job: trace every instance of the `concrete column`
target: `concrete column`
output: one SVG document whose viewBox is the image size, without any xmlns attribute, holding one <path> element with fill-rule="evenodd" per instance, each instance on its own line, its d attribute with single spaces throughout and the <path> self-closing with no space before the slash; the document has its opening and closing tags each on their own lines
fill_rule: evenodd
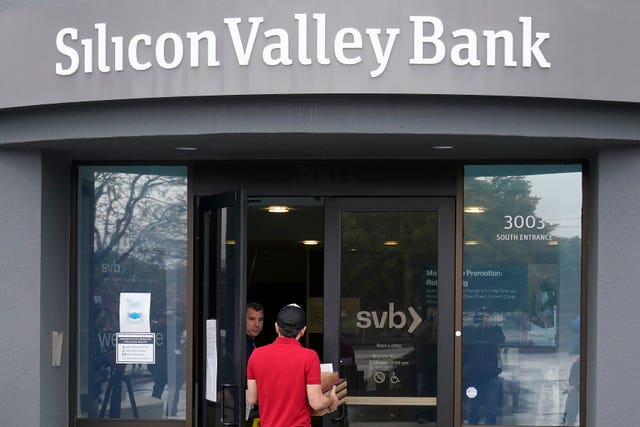
<svg viewBox="0 0 640 427">
<path fill-rule="evenodd" d="M 0 400 L 0 426 L 40 426 L 40 411 L 41 355 L 43 351 L 41 338 L 41 208 L 42 179 L 41 170 L 41 157 L 39 153 L 32 153 L 0 151 L 0 361 L 0 374 L 3 396 Z"/>
<path fill-rule="evenodd" d="M 40 426 L 68 426 L 69 413 L 69 346 L 70 342 L 69 309 L 69 268 L 70 208 L 69 193 L 70 189 L 69 162 L 64 158 L 57 157 L 46 153 L 42 159 L 42 198 L 41 221 L 42 225 L 41 252 L 41 322 L 40 327 L 41 337 L 41 356 L 40 393 L 41 397 L 40 412 L 41 419 Z M 63 340 L 61 366 L 52 368 L 51 358 L 52 346 L 51 341 L 52 331 L 63 332 Z"/>
<path fill-rule="evenodd" d="M 0 382 L 3 395 L 0 399 L 0 427 L 25 426 L 58 427 L 68 425 L 69 389 L 68 349 L 69 345 L 68 321 L 69 255 L 69 164 L 62 159 L 35 152 L 0 151 L 0 361 Z M 53 329 L 64 333 L 61 367 L 52 367 L 51 360 L 52 352 L 51 337 Z"/>
<path fill-rule="evenodd" d="M 591 222 L 590 233 L 589 276 L 588 351 L 587 426 L 638 426 L 638 383 L 640 378 L 637 365 L 637 357 L 640 352 L 640 342 L 637 331 L 637 323 L 640 295 L 640 263 L 637 258 L 640 251 L 640 148 L 601 150 L 594 162 L 595 166 L 591 182 L 592 194 L 589 217 Z"/>
</svg>

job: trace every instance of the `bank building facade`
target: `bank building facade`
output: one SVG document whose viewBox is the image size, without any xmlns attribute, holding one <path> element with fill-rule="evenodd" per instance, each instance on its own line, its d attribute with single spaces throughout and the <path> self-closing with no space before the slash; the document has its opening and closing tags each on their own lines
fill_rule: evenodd
<svg viewBox="0 0 640 427">
<path fill-rule="evenodd" d="M 208 427 L 258 425 L 247 418 L 245 313 L 250 302 L 263 306 L 264 327 L 256 339 L 257 346 L 273 342 L 275 317 L 280 307 L 295 302 L 305 309 L 307 330 L 301 344 L 317 351 L 326 367 L 347 380 L 348 400 L 336 413 L 313 417 L 313 426 L 541 426 L 624 427 L 637 425 L 636 316 L 639 238 L 640 165 L 639 3 L 624 1 L 509 2 L 356 0 L 352 1 L 109 1 L 0 1 L 0 256 L 1 426 L 85 427 L 142 426 Z"/>
</svg>

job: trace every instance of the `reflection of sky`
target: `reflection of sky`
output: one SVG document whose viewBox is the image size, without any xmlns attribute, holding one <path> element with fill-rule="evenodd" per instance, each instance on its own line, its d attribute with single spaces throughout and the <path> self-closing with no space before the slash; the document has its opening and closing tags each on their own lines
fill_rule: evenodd
<svg viewBox="0 0 640 427">
<path fill-rule="evenodd" d="M 557 224 L 554 234 L 560 237 L 575 237 L 581 235 L 582 181 L 581 173 L 574 173 L 531 175 L 527 176 L 527 180 L 532 184 L 531 194 L 540 198 L 537 206 L 536 215 L 553 224 Z"/>
</svg>

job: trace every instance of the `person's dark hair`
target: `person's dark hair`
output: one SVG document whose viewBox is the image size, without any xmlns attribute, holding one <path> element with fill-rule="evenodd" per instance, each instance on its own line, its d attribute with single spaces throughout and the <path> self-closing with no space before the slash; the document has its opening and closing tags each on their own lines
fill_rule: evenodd
<svg viewBox="0 0 640 427">
<path fill-rule="evenodd" d="M 290 304 L 283 307 L 278 313 L 277 318 L 277 322 L 281 335 L 288 338 L 295 338 L 298 334 L 306 325 L 304 310 L 296 304 Z"/>
<path fill-rule="evenodd" d="M 256 311 L 264 311 L 263 306 L 260 304 L 256 302 L 249 302 L 247 305 L 247 309 L 251 308 L 255 310 Z"/>
</svg>

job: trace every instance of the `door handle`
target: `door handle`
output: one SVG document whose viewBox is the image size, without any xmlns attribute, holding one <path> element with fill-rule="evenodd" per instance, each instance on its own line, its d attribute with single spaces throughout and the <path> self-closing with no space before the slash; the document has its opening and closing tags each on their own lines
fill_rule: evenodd
<svg viewBox="0 0 640 427">
<path fill-rule="evenodd" d="M 238 389 L 238 384 L 222 384 L 221 387 L 221 408 L 220 421 L 223 426 L 238 426 L 238 422 L 235 420 L 236 414 L 237 403 L 234 401 L 238 399 L 233 399 L 233 403 L 228 408 L 230 409 L 232 417 L 233 417 L 231 421 L 227 421 L 225 415 L 227 412 L 227 407 L 225 403 L 227 391 L 231 389 Z"/>
<path fill-rule="evenodd" d="M 340 410 L 339 414 L 332 418 L 331 420 L 335 422 L 341 422 L 345 420 L 346 416 L 346 405 L 344 402 L 340 407 L 339 406 Z"/>
</svg>

